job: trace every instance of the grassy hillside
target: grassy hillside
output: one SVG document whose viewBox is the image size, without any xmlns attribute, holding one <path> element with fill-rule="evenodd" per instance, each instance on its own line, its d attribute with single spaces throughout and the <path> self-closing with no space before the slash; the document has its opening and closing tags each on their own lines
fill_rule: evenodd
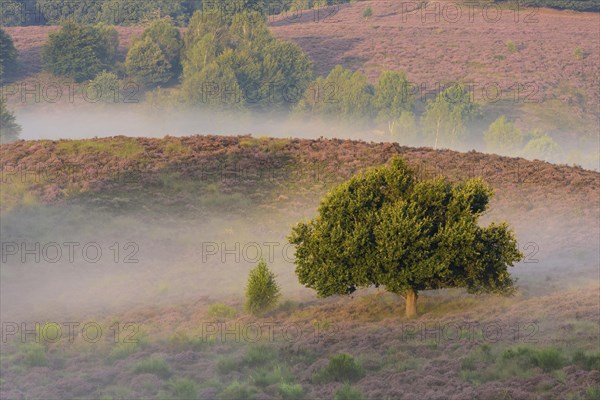
<svg viewBox="0 0 600 400">
<path fill-rule="evenodd" d="M 98 243 L 108 254 L 98 265 L 76 259 L 74 263 L 26 262 L 14 256 L 0 268 L 3 302 L 3 322 L 22 321 L 46 330 L 65 321 L 96 322 L 107 335 L 93 344 L 78 330 L 74 340 L 23 342 L 15 335 L 2 345 L 2 398 L 203 399 L 294 399 L 335 398 L 337 391 L 358 391 L 367 399 L 394 398 L 538 398 L 595 399 L 599 374 L 597 340 L 597 246 L 589 238 L 598 236 L 600 173 L 573 167 L 482 154 L 402 147 L 395 144 L 342 140 L 317 140 L 211 136 L 194 136 L 157 139 L 117 137 L 91 140 L 22 141 L 0 146 L 2 165 L 2 242 L 57 243 L 72 241 Z M 417 320 L 407 321 L 403 316 L 403 299 L 376 289 L 362 291 L 351 297 L 315 298 L 313 293 L 299 287 L 291 263 L 280 253 L 291 224 L 313 215 L 321 197 L 333 185 L 370 166 L 383 164 L 399 153 L 426 177 L 442 175 L 454 180 L 483 175 L 497 191 L 485 220 L 507 220 L 515 229 L 526 260 L 511 271 L 519 278 L 518 293 L 514 297 L 474 296 L 457 289 L 422 293 Z M 204 256 L 204 242 L 234 247 L 235 243 L 275 243 L 276 255 L 269 263 L 282 287 L 284 299 L 278 308 L 264 317 L 251 317 L 243 311 L 243 288 L 252 260 Z M 113 243 L 138 245 L 135 265 L 114 260 Z M 115 323 L 122 331 L 117 341 L 113 338 Z M 259 339 L 255 341 L 257 325 L 262 328 Z M 350 380 L 352 388 L 344 387 L 343 380 Z"/>
</svg>

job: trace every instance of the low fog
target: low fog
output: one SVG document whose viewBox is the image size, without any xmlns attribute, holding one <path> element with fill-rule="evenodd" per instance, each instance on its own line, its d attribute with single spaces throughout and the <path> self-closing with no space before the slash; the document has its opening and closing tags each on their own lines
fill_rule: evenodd
<svg viewBox="0 0 600 400">
<path fill-rule="evenodd" d="M 3 249 L 1 284 L 3 320 L 51 319 L 109 315 L 135 306 L 195 301 L 199 299 L 218 301 L 242 298 L 248 272 L 262 256 L 277 274 L 285 299 L 315 299 L 314 293 L 298 284 L 294 274 L 293 251 L 287 244 L 286 237 L 298 218 L 276 210 L 264 211 L 252 209 L 245 214 L 194 215 L 176 216 L 139 210 L 130 215 L 118 215 L 77 206 L 60 205 L 27 207 L 11 212 L 2 219 L 1 229 Z M 152 112 L 139 106 L 126 109 L 108 109 L 103 112 L 75 112 L 67 109 L 50 113 L 20 113 L 16 116 L 23 127 L 22 139 L 30 140 L 67 138 L 74 139 L 121 135 L 157 137 L 197 134 L 210 134 L 313 138 L 321 136 L 386 141 L 385 133 L 353 131 L 330 124 L 272 117 L 251 117 L 221 118 L 196 112 Z M 507 214 L 495 211 L 493 202 L 490 212 L 482 218 L 482 224 L 505 219 L 515 228 L 520 249 L 527 257 L 511 270 L 523 294 L 532 295 L 587 284 L 597 278 L 600 256 L 598 247 L 599 223 L 574 216 L 568 219 L 558 214 L 547 215 L 543 220 L 532 222 L 523 208 Z M 307 218 L 315 214 L 319 199 L 315 199 L 302 211 Z M 96 259 L 96 249 L 101 249 L 102 255 Z"/>
</svg>

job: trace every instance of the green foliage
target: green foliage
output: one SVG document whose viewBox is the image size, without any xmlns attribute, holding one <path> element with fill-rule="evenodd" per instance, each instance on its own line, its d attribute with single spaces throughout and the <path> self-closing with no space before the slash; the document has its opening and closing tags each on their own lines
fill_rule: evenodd
<svg viewBox="0 0 600 400">
<path fill-rule="evenodd" d="M 577 47 L 574 52 L 575 57 L 577 60 L 581 60 L 585 58 L 585 54 L 584 50 L 581 47 Z"/>
<path fill-rule="evenodd" d="M 197 386 L 195 382 L 188 378 L 178 378 L 170 381 L 168 385 L 168 389 L 169 393 L 168 399 L 179 400 L 194 400 L 198 399 L 198 390 Z"/>
<path fill-rule="evenodd" d="M 524 257 L 517 249 L 515 237 L 504 222 L 483 227 L 478 226 L 478 219 L 487 208 L 493 190 L 480 179 L 471 179 L 459 184 L 452 184 L 442 178 L 431 180 L 418 180 L 415 172 L 401 158 L 395 158 L 389 166 L 378 167 L 356 176 L 331 191 L 321 202 L 318 217 L 306 223 L 302 222 L 293 228 L 289 241 L 296 246 L 296 274 L 303 285 L 316 290 L 318 295 L 350 294 L 358 288 L 383 285 L 390 292 L 401 294 L 409 289 L 420 290 L 453 287 L 464 287 L 471 292 L 510 292 L 513 282 L 506 268 Z"/>
<path fill-rule="evenodd" d="M 31 367 L 40 367 L 48 365 L 48 361 L 46 352 L 46 348 L 42 345 L 38 343 L 25 343 L 21 348 L 24 358 L 24 362 L 26 366 Z"/>
<path fill-rule="evenodd" d="M 194 13 L 184 39 L 183 72 L 181 100 L 190 104 L 218 110 L 233 110 L 278 111 L 290 109 L 299 99 L 300 95 L 313 78 L 312 63 L 306 54 L 295 44 L 274 39 L 269 31 L 262 15 L 245 9 L 232 19 L 214 16 L 210 11 Z"/>
<path fill-rule="evenodd" d="M 0 83 L 3 82 L 3 77 L 4 73 L 13 71 L 17 65 L 17 51 L 15 47 L 12 39 L 10 35 L 4 30 L 0 27 Z"/>
<path fill-rule="evenodd" d="M 137 362 L 133 367 L 133 372 L 137 374 L 147 373 L 154 374 L 163 378 L 168 378 L 171 374 L 171 369 L 167 362 L 164 359 L 157 356 L 152 356 Z"/>
<path fill-rule="evenodd" d="M 277 365 L 273 368 L 260 368 L 253 373 L 251 377 L 251 380 L 254 385 L 264 388 L 278 383 L 285 384 L 292 381 L 293 377 L 292 373 L 290 371 L 288 367 Z M 293 393 L 293 388 L 285 387 L 291 391 Z"/>
<path fill-rule="evenodd" d="M 391 121 L 388 126 L 392 137 L 392 140 L 397 141 L 402 144 L 416 144 L 418 141 L 418 128 L 415 116 L 411 111 L 402 111 L 400 118 Z"/>
<path fill-rule="evenodd" d="M 543 7 L 580 11 L 593 11 L 597 12 L 600 11 L 600 3 L 595 0 L 524 0 L 518 4 L 522 7 L 536 8 Z M 497 2 L 513 2 L 513 0 L 494 0 Z"/>
<path fill-rule="evenodd" d="M 325 367 L 316 372 L 313 378 L 317 383 L 326 383 L 335 381 L 340 382 L 352 382 L 360 380 L 365 374 L 364 369 L 355 361 L 353 357 L 347 354 L 337 354 L 329 358 L 329 364 Z"/>
<path fill-rule="evenodd" d="M 502 360 L 515 360 L 520 367 L 524 368 L 539 367 L 545 372 L 549 372 L 563 367 L 566 362 L 560 351 L 558 349 L 552 348 L 536 349 L 528 347 L 516 347 L 518 348 L 506 350 L 502 355 Z"/>
<path fill-rule="evenodd" d="M 363 17 L 366 18 L 371 17 L 373 14 L 372 8 L 369 5 L 363 12 Z"/>
<path fill-rule="evenodd" d="M 286 383 L 284 382 L 279 384 L 278 389 L 281 396 L 285 400 L 300 400 L 304 398 L 304 390 L 301 384 Z"/>
<path fill-rule="evenodd" d="M 237 316 L 237 312 L 235 308 L 220 303 L 218 304 L 213 304 L 208 307 L 208 315 L 212 317 L 223 318 L 233 318 Z"/>
<path fill-rule="evenodd" d="M 16 119 L 13 113 L 9 111 L 4 100 L 0 99 L 0 143 L 5 143 L 13 141 L 17 139 L 21 131 L 21 127 L 16 123 Z"/>
<path fill-rule="evenodd" d="M 178 22 L 182 25 L 186 23 L 190 15 L 198 7 L 202 7 L 201 2 L 192 2 L 184 0 L 100 0 L 101 8 L 98 15 L 98 19 L 109 24 L 120 25 L 132 25 L 164 18 L 169 17 Z"/>
<path fill-rule="evenodd" d="M 137 351 L 139 346 L 138 343 L 119 343 L 112 348 L 109 354 L 107 359 L 109 362 L 113 362 L 117 360 L 124 359 Z"/>
<path fill-rule="evenodd" d="M 478 106 L 471 100 L 471 96 L 467 88 L 460 84 L 456 84 L 449 87 L 437 95 L 435 100 L 428 102 L 426 110 L 421 119 L 423 132 L 427 139 L 433 144 L 435 149 L 439 146 L 454 146 L 458 144 L 466 138 L 466 126 L 476 117 L 478 110 Z"/>
<path fill-rule="evenodd" d="M 353 388 L 349 383 L 346 383 L 338 389 L 335 394 L 334 400 L 366 400 L 362 393 L 358 390 Z"/>
<path fill-rule="evenodd" d="M 276 281 L 274 273 L 269 270 L 265 261 L 261 260 L 255 268 L 250 271 L 246 291 L 246 300 L 245 307 L 247 311 L 253 314 L 258 315 L 262 314 L 274 308 L 281 295 L 279 286 Z"/>
<path fill-rule="evenodd" d="M 512 40 L 508 40 L 506 43 L 507 50 L 511 53 L 517 52 L 518 51 L 518 47 L 517 46 Z"/>
<path fill-rule="evenodd" d="M 94 78 L 90 83 L 90 87 L 93 87 L 98 93 L 99 101 L 106 103 L 119 103 L 121 100 L 121 83 L 117 75 L 111 72 L 103 71 Z"/>
<path fill-rule="evenodd" d="M 600 351 L 592 354 L 587 354 L 580 350 L 575 353 L 572 358 L 572 363 L 586 370 L 593 370 L 600 371 Z"/>
<path fill-rule="evenodd" d="M 50 34 L 49 38 L 43 49 L 43 59 L 44 69 L 54 74 L 73 78 L 79 82 L 93 78 L 102 71 L 110 69 L 114 64 L 118 46 L 118 34 L 114 28 L 100 24 L 92 26 L 79 25 L 73 22 L 64 22 L 59 31 Z"/>
<path fill-rule="evenodd" d="M 93 24 L 100 22 L 99 17 L 104 0 L 96 0 L 89 2 L 88 1 L 74 2 L 70 0 L 37 0 L 37 6 L 42 10 L 44 10 L 43 15 L 45 24 L 50 25 L 57 25 L 61 23 L 61 19 L 67 16 L 71 20 L 77 23 L 86 24 Z M 114 24 L 113 22 L 105 21 L 110 24 Z"/>
<path fill-rule="evenodd" d="M 414 96 L 411 91 L 410 84 L 404 72 L 385 71 L 380 75 L 376 90 L 376 95 L 374 100 L 374 104 L 377 110 L 379 119 L 386 121 L 392 120 L 400 117 L 402 113 L 411 111 L 414 103 Z"/>
<path fill-rule="evenodd" d="M 497 152 L 500 154 L 509 154 L 516 151 L 522 147 L 523 143 L 523 136 L 520 130 L 514 126 L 511 122 L 507 121 L 505 116 L 501 116 L 497 120 L 493 122 L 484 134 L 484 138 L 488 151 Z"/>
<path fill-rule="evenodd" d="M 524 155 L 530 158 L 544 160 L 548 161 L 557 159 L 560 155 L 561 151 L 561 147 L 549 136 L 544 134 L 540 134 L 533 137 L 526 145 L 523 150 Z"/>
<path fill-rule="evenodd" d="M 589 386 L 586 391 L 586 395 L 585 399 L 588 400 L 600 400 L 600 386 Z"/>
<path fill-rule="evenodd" d="M 276 358 L 277 354 L 276 350 L 272 347 L 262 345 L 250 347 L 246 353 L 243 358 L 243 363 L 248 366 L 253 367 L 268 364 Z"/>
<path fill-rule="evenodd" d="M 366 76 L 359 72 L 354 72 L 339 65 L 332 69 L 326 78 L 319 77 L 311 84 L 294 110 L 300 114 L 311 114 L 325 117 L 329 120 L 336 120 L 340 122 L 355 123 L 372 119 L 375 114 L 374 101 L 375 89 L 368 81 Z"/>
<path fill-rule="evenodd" d="M 253 400 L 255 397 L 255 389 L 245 384 L 236 381 L 232 383 L 220 393 L 218 394 L 217 399 L 220 400 Z"/>
<path fill-rule="evenodd" d="M 178 76 L 182 70 L 180 57 L 183 46 L 183 41 L 179 29 L 174 26 L 169 18 L 164 18 L 155 21 L 147 28 L 146 28 L 141 36 L 140 40 L 150 39 L 150 41 L 158 45 L 164 57 L 168 62 L 171 67 L 169 79 L 172 79 Z"/>
<path fill-rule="evenodd" d="M 153 86 L 165 83 L 172 79 L 173 76 L 172 71 L 173 67 L 163 52 L 158 44 L 153 41 L 149 36 L 134 43 L 130 48 L 127 55 L 125 66 L 128 74 L 141 84 L 147 86 Z"/>
</svg>

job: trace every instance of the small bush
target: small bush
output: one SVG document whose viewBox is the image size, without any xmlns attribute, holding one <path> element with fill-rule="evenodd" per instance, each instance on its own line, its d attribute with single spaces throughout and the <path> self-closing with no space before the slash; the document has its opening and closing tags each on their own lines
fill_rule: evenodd
<svg viewBox="0 0 600 400">
<path fill-rule="evenodd" d="M 284 400 L 301 400 L 304 396 L 304 390 L 301 384 L 297 384 L 285 383 L 281 383 L 278 388 L 280 394 Z"/>
<path fill-rule="evenodd" d="M 246 302 L 245 306 L 246 310 L 253 314 L 257 315 L 262 314 L 272 309 L 276 306 L 277 302 L 281 295 L 279 286 L 276 281 L 274 273 L 269 270 L 265 261 L 261 260 L 256 268 L 252 269 L 249 274 L 246 290 Z"/>
<path fill-rule="evenodd" d="M 241 369 L 243 363 L 236 358 L 232 357 L 220 357 L 217 361 L 217 371 L 222 374 L 226 374 L 232 371 Z"/>
<path fill-rule="evenodd" d="M 364 400 L 365 398 L 361 392 L 357 390 L 352 388 L 350 384 L 345 384 L 337 390 L 335 394 L 334 400 Z"/>
<path fill-rule="evenodd" d="M 589 386 L 586 391 L 586 395 L 585 399 L 588 400 L 600 400 L 600 386 Z"/>
<path fill-rule="evenodd" d="M 363 368 L 355 361 L 353 357 L 347 354 L 339 354 L 331 357 L 328 365 L 317 372 L 314 377 L 315 381 L 321 383 L 326 383 L 334 381 L 341 382 L 353 382 L 361 379 L 365 373 Z"/>
<path fill-rule="evenodd" d="M 373 14 L 372 8 L 371 7 L 367 7 L 364 11 L 363 13 L 363 17 L 366 18 L 368 18 L 372 16 Z"/>
<path fill-rule="evenodd" d="M 507 50 L 511 53 L 513 53 L 517 51 L 518 49 L 516 44 L 511 40 L 510 40 L 506 42 L 506 44 Z"/>
<path fill-rule="evenodd" d="M 108 361 L 113 362 L 117 360 L 123 359 L 136 352 L 138 347 L 138 343 L 120 343 L 113 347 L 108 356 Z"/>
<path fill-rule="evenodd" d="M 575 353 L 572 358 L 572 363 L 586 370 L 596 370 L 600 371 L 600 352 L 595 353 L 593 354 L 587 355 L 581 350 Z"/>
<path fill-rule="evenodd" d="M 199 351 L 205 348 L 208 344 L 213 342 L 210 337 L 203 340 L 203 338 L 199 336 L 195 337 L 189 337 L 186 333 L 182 332 L 176 332 L 170 336 L 168 340 L 169 346 L 178 351 L 192 350 Z"/>
<path fill-rule="evenodd" d="M 250 347 L 247 352 L 243 357 L 243 361 L 245 365 L 252 366 L 264 365 L 275 359 L 277 356 L 277 352 L 274 348 L 262 345 L 258 346 Z"/>
<path fill-rule="evenodd" d="M 213 304 L 208 307 L 208 315 L 212 317 L 221 318 L 233 318 L 237 316 L 237 311 L 232 307 L 228 306 L 224 304 Z"/>
<path fill-rule="evenodd" d="M 198 391 L 197 386 L 194 381 L 187 378 L 178 378 L 169 382 L 169 391 L 171 396 L 170 399 L 185 400 L 194 400 L 198 398 Z"/>
<path fill-rule="evenodd" d="M 234 382 L 231 384 L 220 393 L 218 394 L 217 399 L 220 400 L 253 400 L 255 397 L 255 390 L 252 388 L 242 383 Z"/>
<path fill-rule="evenodd" d="M 574 52 L 575 57 L 577 60 L 581 60 L 585 58 L 585 53 L 583 49 L 579 47 L 577 47 Z"/>
<path fill-rule="evenodd" d="M 559 350 L 554 348 L 538 349 L 534 349 L 527 347 L 519 347 L 515 349 L 507 349 L 502 355 L 502 360 L 515 360 L 518 366 L 524 369 L 535 367 L 539 367 L 545 372 L 549 372 L 564 367 L 565 361 Z"/>
<path fill-rule="evenodd" d="M 293 376 L 289 369 L 284 366 L 278 365 L 271 369 L 261 368 L 252 374 L 251 379 L 254 385 L 260 387 L 266 387 L 274 384 L 291 382 L 293 380 Z"/>
<path fill-rule="evenodd" d="M 167 362 L 163 359 L 159 357 L 153 356 L 137 362 L 134 366 L 133 372 L 137 374 L 146 373 L 154 374 L 160 377 L 164 378 L 168 378 L 171 374 L 171 369 Z"/>
<path fill-rule="evenodd" d="M 537 350 L 534 360 L 534 365 L 541 368 L 544 372 L 548 372 L 562 368 L 565 364 L 565 360 L 558 349 L 548 348 L 544 349 Z"/>
<path fill-rule="evenodd" d="M 33 367 L 39 367 L 48 365 L 48 361 L 45 347 L 38 343 L 31 343 L 23 346 L 22 350 L 24 357 L 24 362 L 26 366 Z"/>
</svg>

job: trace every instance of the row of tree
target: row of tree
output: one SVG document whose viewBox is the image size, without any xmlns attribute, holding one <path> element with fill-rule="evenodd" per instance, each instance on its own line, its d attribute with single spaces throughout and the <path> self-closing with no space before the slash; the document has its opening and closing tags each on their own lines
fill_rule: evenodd
<svg viewBox="0 0 600 400">
<path fill-rule="evenodd" d="M 276 14 L 292 10 L 301 10 L 316 7 L 324 7 L 348 2 L 348 0 L 195 0 L 83 0 L 79 1 L 67 0 L 2 0 L 2 9 L 1 24 L 5 26 L 55 25 L 66 19 L 77 23 L 94 24 L 102 22 L 111 25 L 134 25 L 170 16 L 179 26 L 186 26 L 194 13 L 199 10 L 211 12 L 214 17 L 229 19 L 239 11 L 256 11 L 265 16 Z"/>
<path fill-rule="evenodd" d="M 477 130 L 473 126 L 480 115 L 480 108 L 472 99 L 466 87 L 460 84 L 451 85 L 428 102 L 420 117 L 415 114 L 415 100 L 410 82 L 404 72 L 384 71 L 375 85 L 370 84 L 365 74 L 336 66 L 327 76 L 314 78 L 312 62 L 297 45 L 273 38 L 261 14 L 257 12 L 243 12 L 228 20 L 208 18 L 204 12 L 197 12 L 191 19 L 189 28 L 183 36 L 170 18 L 156 19 L 131 44 L 124 65 L 117 63 L 118 34 L 114 28 L 105 24 L 87 25 L 66 21 L 57 32 L 51 34 L 43 52 L 44 68 L 54 74 L 70 77 L 80 82 L 90 80 L 101 89 L 104 101 L 115 102 L 115 94 L 124 86 L 121 79 L 128 78 L 149 89 L 164 85 L 173 85 L 177 88 L 168 95 L 159 91 L 161 99 L 176 97 L 176 103 L 222 111 L 292 112 L 299 116 L 321 118 L 343 124 L 371 126 L 375 123 L 388 130 L 392 138 L 404 144 L 440 147 L 456 147 L 470 140 L 468 132 Z M 536 132 L 524 134 L 503 116 L 490 125 L 483 138 L 488 150 L 500 154 L 517 154 L 544 159 L 556 159 L 561 148 L 549 136 Z M 16 65 L 16 53 L 11 38 L 1 30 L 3 68 L 10 69 Z"/>
</svg>

